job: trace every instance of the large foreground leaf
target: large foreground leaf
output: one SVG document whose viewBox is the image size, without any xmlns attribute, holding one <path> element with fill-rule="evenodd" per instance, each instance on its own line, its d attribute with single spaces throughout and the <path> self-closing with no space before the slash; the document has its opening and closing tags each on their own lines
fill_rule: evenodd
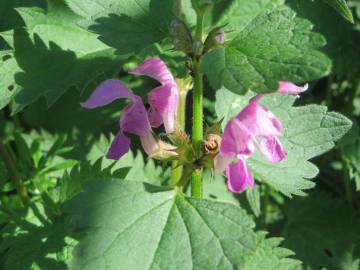
<svg viewBox="0 0 360 270">
<path fill-rule="evenodd" d="M 278 247 L 279 239 L 265 239 L 264 233 L 254 233 L 254 222 L 237 205 L 187 198 L 173 191 L 161 191 L 155 192 L 154 187 L 142 183 L 108 179 L 104 181 L 91 183 L 86 190 L 68 203 L 66 209 L 72 215 L 71 220 L 77 229 L 86 229 L 86 235 L 75 250 L 72 268 L 77 270 L 106 269 L 207 269 L 295 269 L 299 266 L 299 262 L 292 259 L 286 258 L 292 252 Z"/>
<path fill-rule="evenodd" d="M 225 48 L 219 48 L 212 51 L 205 56 L 202 65 L 202 70 L 207 76 L 214 89 L 218 89 L 223 86 L 235 93 L 244 94 L 250 89 L 256 92 L 273 92 L 277 87 L 278 80 L 288 80 L 296 82 L 302 82 L 317 79 L 329 73 L 330 69 L 330 60 L 323 54 L 318 49 L 324 45 L 325 41 L 322 36 L 311 31 L 312 27 L 309 21 L 297 18 L 291 9 L 284 7 L 270 12 L 259 15 L 237 33 Z M 232 21 L 233 24 L 237 23 Z"/>
<path fill-rule="evenodd" d="M 326 107 L 317 105 L 311 105 L 299 107 L 292 107 L 296 97 L 291 96 L 274 94 L 265 96 L 261 99 L 261 103 L 271 110 L 281 121 L 284 128 L 281 139 L 288 154 L 286 158 L 279 163 L 273 164 L 268 161 L 257 151 L 254 156 L 250 158 L 249 164 L 253 171 L 255 178 L 270 185 L 277 190 L 289 196 L 292 194 L 300 195 L 304 194 L 302 190 L 312 188 L 315 184 L 310 179 L 315 177 L 319 170 L 308 160 L 325 152 L 334 147 L 334 142 L 341 138 L 351 127 L 351 121 L 340 114 L 333 112 L 328 112 Z M 253 94 L 249 94 L 245 96 L 238 96 L 223 88 L 217 92 L 216 99 L 216 111 L 219 118 L 225 117 L 224 123 L 240 112 Z"/>
</svg>

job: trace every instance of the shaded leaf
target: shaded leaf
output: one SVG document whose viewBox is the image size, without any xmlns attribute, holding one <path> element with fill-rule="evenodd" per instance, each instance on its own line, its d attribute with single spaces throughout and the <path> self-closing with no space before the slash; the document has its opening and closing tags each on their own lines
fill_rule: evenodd
<svg viewBox="0 0 360 270">
<path fill-rule="evenodd" d="M 88 186 L 84 193 L 80 194 L 67 204 L 66 209 L 72 216 L 72 221 L 76 229 L 87 229 L 86 236 L 75 250 L 72 269 L 100 269 L 104 268 L 127 269 L 221 269 L 297 269 L 299 262 L 286 257 L 292 254 L 289 250 L 278 248 L 279 239 L 265 239 L 265 233 L 254 233 L 254 222 L 237 206 L 230 204 L 187 198 L 172 191 L 159 191 L 156 187 L 145 184 L 120 180 L 107 179 L 102 182 L 95 182 Z"/>
</svg>

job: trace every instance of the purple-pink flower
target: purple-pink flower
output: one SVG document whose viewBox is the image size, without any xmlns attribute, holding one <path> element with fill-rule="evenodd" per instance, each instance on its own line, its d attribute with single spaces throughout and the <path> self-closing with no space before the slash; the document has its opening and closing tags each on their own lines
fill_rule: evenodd
<svg viewBox="0 0 360 270">
<path fill-rule="evenodd" d="M 133 74 L 138 75 L 146 75 L 156 80 L 162 84 L 148 93 L 148 99 L 150 107 L 149 114 L 150 122 L 152 127 L 158 127 L 162 124 L 164 124 L 166 133 L 171 133 L 175 131 L 176 125 L 176 117 L 178 106 L 179 95 L 178 92 L 177 85 L 171 73 L 164 62 L 157 58 L 150 58 L 146 60 L 139 66 L 132 71 Z"/>
<path fill-rule="evenodd" d="M 225 127 L 219 154 L 215 157 L 214 164 L 215 171 L 220 172 L 224 171 L 227 178 L 227 184 L 230 191 L 237 193 L 242 192 L 247 186 L 252 187 L 254 186 L 253 176 L 246 163 L 246 159 L 252 155 L 257 147 L 268 160 L 274 163 L 279 162 L 285 158 L 287 154 L 282 145 L 279 139 L 282 129 L 281 121 L 269 110 L 257 102 L 263 95 L 260 94 L 251 99 L 248 105 L 235 117 L 229 120 Z M 277 93 L 284 94 L 298 95 L 300 93 L 306 91 L 307 85 L 301 87 L 289 82 L 280 81 Z M 260 143 L 258 143 L 257 138 L 260 138 Z"/>
<path fill-rule="evenodd" d="M 139 136 L 144 151 L 150 156 L 156 156 L 163 150 L 174 150 L 171 146 L 161 142 L 155 138 L 151 127 L 158 127 L 163 123 L 167 133 L 173 132 L 176 128 L 175 124 L 178 101 L 178 91 L 173 77 L 163 61 L 158 58 L 152 58 L 146 60 L 131 73 L 138 75 L 147 75 L 159 81 L 162 85 L 150 91 L 148 95 L 150 107 L 149 113 L 146 109 L 140 97 L 132 93 L 121 81 L 113 79 L 105 81 L 97 87 L 88 100 L 81 104 L 83 107 L 91 109 L 107 105 L 115 100 L 125 98 L 130 100 L 130 104 L 123 109 L 120 119 L 120 129 L 116 135 L 108 151 L 107 158 L 117 160 L 130 150 L 131 141 L 123 132 L 134 134 Z"/>
</svg>

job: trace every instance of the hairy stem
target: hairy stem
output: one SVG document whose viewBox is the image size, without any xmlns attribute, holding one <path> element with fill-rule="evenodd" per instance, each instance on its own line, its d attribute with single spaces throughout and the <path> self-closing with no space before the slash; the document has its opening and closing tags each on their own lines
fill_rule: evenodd
<svg viewBox="0 0 360 270">
<path fill-rule="evenodd" d="M 176 80 L 179 92 L 179 102 L 177 116 L 177 123 L 178 127 L 182 130 L 185 130 L 185 124 L 186 118 L 185 120 L 186 114 L 185 115 L 186 109 L 186 100 L 188 89 L 187 82 L 184 80 Z M 173 160 L 172 164 L 171 179 L 171 184 L 174 185 L 178 183 L 183 173 L 183 168 L 182 166 L 178 166 L 178 162 Z"/>
<path fill-rule="evenodd" d="M 29 203 L 29 199 L 27 191 L 21 179 L 19 172 L 18 172 L 13 159 L 12 158 L 9 152 L 4 144 L 0 142 L 0 155 L 8 171 L 11 180 L 15 186 L 19 197 L 23 204 L 23 205 L 27 205 Z"/>
<path fill-rule="evenodd" d="M 192 141 L 197 158 L 201 157 L 201 149 L 203 138 L 203 76 L 200 71 L 200 64 L 201 58 L 195 55 L 193 61 L 194 77 L 193 100 L 193 112 L 192 135 Z M 192 197 L 198 198 L 202 198 L 203 194 L 202 177 L 202 169 L 198 169 L 192 173 L 191 189 L 191 193 Z M 198 13 L 197 18 L 196 34 L 195 38 L 196 42 L 202 43 L 203 19 L 203 15 Z"/>
</svg>

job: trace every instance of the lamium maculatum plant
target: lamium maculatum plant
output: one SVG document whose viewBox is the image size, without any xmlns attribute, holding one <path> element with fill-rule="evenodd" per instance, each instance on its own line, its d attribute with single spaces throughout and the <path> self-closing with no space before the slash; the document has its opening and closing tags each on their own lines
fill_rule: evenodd
<svg viewBox="0 0 360 270">
<path fill-rule="evenodd" d="M 352 13 L 353 1 L 347 1 L 253 0 L 77 0 L 17 1 L 3 0 L 0 10 L 7 22 L 0 21 L 0 109 L 5 108 L 0 116 L 0 214 L 0 226 L 3 238 L 0 242 L 0 269 L 124 269 L 128 270 L 165 269 L 267 269 L 357 269 L 360 265 L 360 220 L 357 212 L 360 200 L 354 189 L 360 190 L 358 117 L 356 84 L 360 82 L 360 66 L 349 64 L 360 55 L 353 47 L 358 34 L 350 25 L 357 22 Z M 354 121 L 337 112 L 329 111 L 325 105 L 351 116 Z M 314 166 L 312 159 L 325 153 Z M 331 183 L 323 178 L 337 179 Z"/>
</svg>

